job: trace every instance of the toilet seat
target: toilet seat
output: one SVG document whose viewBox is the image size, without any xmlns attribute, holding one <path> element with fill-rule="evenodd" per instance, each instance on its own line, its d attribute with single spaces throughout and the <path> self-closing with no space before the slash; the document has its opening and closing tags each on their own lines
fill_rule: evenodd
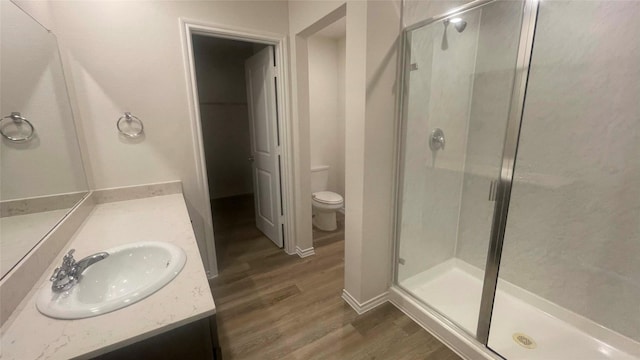
<svg viewBox="0 0 640 360">
<path fill-rule="evenodd" d="M 316 192 L 312 194 L 312 198 L 319 203 L 333 205 L 342 204 L 343 200 L 342 196 L 336 193 L 329 191 L 319 191 L 321 192 Z"/>
</svg>

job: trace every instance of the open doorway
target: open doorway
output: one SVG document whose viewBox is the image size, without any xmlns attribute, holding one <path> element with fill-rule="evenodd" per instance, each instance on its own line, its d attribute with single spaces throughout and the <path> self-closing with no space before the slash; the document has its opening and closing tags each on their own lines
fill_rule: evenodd
<svg viewBox="0 0 640 360">
<path fill-rule="evenodd" d="M 225 254 L 230 242 L 247 241 L 263 242 L 267 246 L 283 247 L 285 238 L 284 217 L 285 207 L 282 194 L 281 172 L 283 159 L 281 158 L 277 92 L 278 88 L 275 49 L 273 45 L 196 34 L 191 35 L 199 115 L 210 205 L 212 217 L 218 268 L 222 270 L 229 265 L 225 260 Z"/>
<path fill-rule="evenodd" d="M 327 242 L 344 240 L 345 217 L 345 93 L 346 37 L 346 18 L 342 17 L 307 38 L 309 89 L 310 154 L 310 176 L 312 196 L 312 229 L 314 248 Z"/>
</svg>

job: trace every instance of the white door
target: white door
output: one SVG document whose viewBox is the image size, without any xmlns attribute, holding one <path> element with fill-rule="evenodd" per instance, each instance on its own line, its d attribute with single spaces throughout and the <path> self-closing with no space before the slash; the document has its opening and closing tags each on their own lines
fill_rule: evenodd
<svg viewBox="0 0 640 360">
<path fill-rule="evenodd" d="M 261 231 L 279 247 L 283 247 L 280 177 L 280 167 L 276 100 L 276 76 L 273 47 L 268 45 L 267 47 L 245 61 L 245 76 L 247 88 L 247 95 L 249 114 L 252 158 L 252 168 L 255 204 L 256 226 Z"/>
</svg>

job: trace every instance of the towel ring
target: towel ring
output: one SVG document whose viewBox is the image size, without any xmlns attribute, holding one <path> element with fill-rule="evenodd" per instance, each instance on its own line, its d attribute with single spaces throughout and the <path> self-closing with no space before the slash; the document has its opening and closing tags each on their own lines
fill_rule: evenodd
<svg viewBox="0 0 640 360">
<path fill-rule="evenodd" d="M 129 138 L 136 138 L 142 135 L 144 131 L 144 126 L 142 121 L 138 117 L 134 116 L 129 112 L 125 112 L 124 115 L 119 118 L 117 122 L 117 128 L 120 133 L 125 136 Z M 122 130 L 122 126 L 123 120 L 130 124 L 134 121 L 137 121 L 140 125 L 140 130 L 134 133 L 129 132 Z"/>
<path fill-rule="evenodd" d="M 35 129 L 32 123 L 22 116 L 20 112 L 12 112 L 11 115 L 6 116 L 0 119 L 0 134 L 5 138 L 13 142 L 26 142 L 32 139 L 35 133 Z M 5 134 L 4 129 L 4 125 L 1 124 L 6 119 L 11 119 L 14 123 L 18 125 L 26 123 L 29 128 L 29 134 L 23 137 L 16 137 Z"/>
</svg>

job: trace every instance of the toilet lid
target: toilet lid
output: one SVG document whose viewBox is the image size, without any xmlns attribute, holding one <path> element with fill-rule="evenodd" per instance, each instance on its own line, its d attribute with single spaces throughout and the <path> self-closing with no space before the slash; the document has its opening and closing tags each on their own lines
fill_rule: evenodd
<svg viewBox="0 0 640 360">
<path fill-rule="evenodd" d="M 338 204 L 342 203 L 343 199 L 342 196 L 336 193 L 328 191 L 319 191 L 321 192 L 317 192 L 313 193 L 312 197 L 317 201 L 322 203 L 331 204 Z"/>
</svg>

